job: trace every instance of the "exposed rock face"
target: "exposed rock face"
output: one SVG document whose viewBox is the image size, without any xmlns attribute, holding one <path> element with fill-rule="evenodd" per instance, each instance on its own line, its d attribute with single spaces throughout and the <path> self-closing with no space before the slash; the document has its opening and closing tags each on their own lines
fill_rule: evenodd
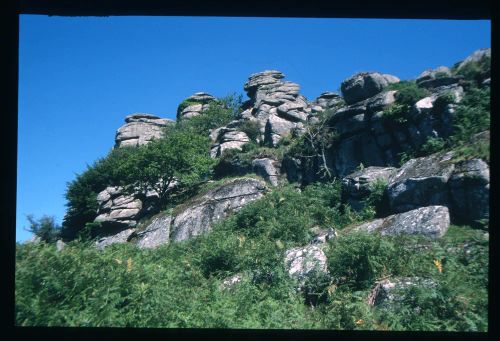
<svg viewBox="0 0 500 341">
<path fill-rule="evenodd" d="M 184 119 L 193 117 L 201 115 L 205 111 L 209 108 L 210 103 L 217 102 L 217 99 L 213 96 L 209 94 L 202 92 L 198 92 L 185 99 L 183 103 L 179 107 L 177 113 L 177 119 Z"/>
<path fill-rule="evenodd" d="M 311 103 L 311 113 L 318 113 L 328 109 L 332 109 L 339 108 L 346 104 L 340 95 L 334 92 L 324 92 Z"/>
<path fill-rule="evenodd" d="M 243 87 L 251 99 L 244 104 L 244 110 L 241 114 L 242 120 L 254 120 L 258 121 L 266 143 L 274 146 L 284 136 L 288 136 L 293 130 L 300 132 L 303 128 L 303 123 L 306 122 L 311 111 L 309 104 L 305 98 L 299 94 L 300 87 L 296 83 L 280 80 L 285 77 L 281 72 L 273 70 L 268 70 L 251 75 Z"/>
<path fill-rule="evenodd" d="M 128 242 L 130 236 L 133 234 L 134 230 L 135 229 L 131 228 L 122 231 L 116 234 L 115 234 L 101 238 L 100 239 L 96 241 L 96 245 L 97 249 L 101 250 L 110 245 L 117 243 L 124 243 Z"/>
<path fill-rule="evenodd" d="M 143 206 L 141 200 L 134 197 L 134 195 L 124 193 L 122 188 L 118 187 L 108 187 L 97 195 L 98 206 L 98 216 L 95 218 L 95 222 L 100 222 L 106 228 L 124 228 L 136 226 L 136 221 L 139 217 Z"/>
<path fill-rule="evenodd" d="M 170 124 L 174 124 L 174 121 L 168 119 L 164 119 L 153 115 L 138 113 L 127 116 L 125 119 L 126 124 L 119 128 L 116 133 L 115 142 L 115 146 L 116 148 L 120 147 L 142 145 L 147 143 L 154 139 L 163 137 L 163 128 Z"/>
<path fill-rule="evenodd" d="M 280 166 L 278 161 L 268 158 L 261 158 L 259 159 L 254 159 L 252 162 L 253 171 L 258 175 L 262 177 L 273 186 L 278 186 L 279 182 L 279 177 L 280 171 L 279 173 Z"/>
<path fill-rule="evenodd" d="M 417 77 L 416 82 L 419 86 L 426 88 L 433 88 L 450 85 L 458 83 L 461 77 L 452 76 L 450 69 L 446 67 L 441 66 L 433 70 L 427 70 Z"/>
<path fill-rule="evenodd" d="M 462 69 L 463 68 L 468 64 L 472 62 L 479 62 L 484 58 L 488 57 L 491 58 L 491 48 L 484 48 L 476 51 L 460 63 L 457 68 L 457 71 Z"/>
<path fill-rule="evenodd" d="M 373 290 L 370 296 L 368 303 L 385 309 L 392 309 L 401 307 L 401 306 L 408 297 L 411 288 L 417 287 L 423 290 L 431 290 L 437 287 L 437 285 L 432 279 L 428 279 L 417 277 L 405 277 L 403 278 L 399 278 L 389 279 L 379 282 Z M 420 311 L 421 307 L 414 307 L 417 313 Z"/>
<path fill-rule="evenodd" d="M 454 165 L 451 161 L 453 154 L 451 152 L 443 155 L 439 153 L 428 156 L 410 160 L 404 164 L 390 180 L 387 189 L 389 203 L 392 212 L 403 212 L 420 207 L 432 205 L 448 205 L 448 192 L 447 183 L 451 176 L 454 170 Z"/>
<path fill-rule="evenodd" d="M 372 185 L 377 181 L 383 181 L 388 182 L 391 177 L 396 173 L 396 168 L 390 167 L 368 167 L 350 174 L 342 179 L 342 193 L 343 201 L 349 204 L 354 210 L 360 210 L 364 207 L 363 200 L 369 196 L 372 191 Z"/>
<path fill-rule="evenodd" d="M 250 178 L 239 178 L 231 181 L 209 191 L 209 192 L 187 204 L 187 207 L 177 214 L 175 216 L 172 227 L 171 240 L 176 241 L 182 241 L 209 231 L 212 224 L 224 218 L 231 212 L 237 211 L 242 207 L 250 202 L 258 199 L 263 196 L 266 186 L 263 181 Z"/>
<path fill-rule="evenodd" d="M 317 228 L 313 228 L 311 232 L 312 232 L 314 236 L 311 242 L 309 243 L 319 245 L 324 244 L 331 239 L 333 239 L 337 237 L 337 233 L 335 229 L 333 228 L 323 229 L 319 228 L 315 227 Z"/>
<path fill-rule="evenodd" d="M 474 223 L 480 220 L 489 219 L 489 182 L 490 174 L 488 165 L 480 159 L 473 159 L 461 162 L 455 165 L 455 170 L 449 182 L 451 202 L 451 211 L 453 216 L 458 222 Z"/>
<path fill-rule="evenodd" d="M 432 238 L 438 238 L 443 236 L 449 227 L 450 221 L 448 208 L 444 206 L 428 206 L 403 213 L 389 216 L 385 218 L 378 219 L 359 225 L 352 230 L 357 231 L 363 231 L 373 233 L 377 232 L 384 236 L 385 235 L 391 236 L 400 234 L 421 235 Z"/>
<path fill-rule="evenodd" d="M 341 89 L 344 100 L 349 104 L 352 104 L 369 98 L 381 92 L 383 88 L 390 84 L 399 82 L 399 78 L 391 75 L 383 74 L 376 72 L 372 72 L 370 73 L 359 73 L 343 81 L 341 85 Z"/>
<path fill-rule="evenodd" d="M 144 230 L 135 234 L 137 237 L 136 245 L 140 248 L 155 248 L 161 245 L 169 243 L 170 228 L 172 217 L 168 215 L 161 214 L 154 219 Z"/>
<path fill-rule="evenodd" d="M 326 265 L 327 259 L 324 253 L 320 247 L 313 245 L 303 247 L 299 247 L 290 249 L 285 252 L 285 267 L 291 277 L 297 279 L 301 288 L 305 283 L 305 281 L 308 276 L 315 272 L 327 273 L 327 267 Z"/>
</svg>

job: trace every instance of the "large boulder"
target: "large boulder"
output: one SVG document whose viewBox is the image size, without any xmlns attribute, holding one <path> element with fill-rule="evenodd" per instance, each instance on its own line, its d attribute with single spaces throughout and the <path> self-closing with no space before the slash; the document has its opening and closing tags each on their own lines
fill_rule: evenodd
<svg viewBox="0 0 500 341">
<path fill-rule="evenodd" d="M 135 233 L 136 242 L 134 243 L 140 248 L 155 248 L 161 245 L 167 244 L 169 243 L 171 220 L 172 222 L 172 216 L 161 213 L 154 218 L 142 231 Z"/>
<path fill-rule="evenodd" d="M 225 218 L 229 213 L 237 211 L 247 204 L 262 197 L 267 186 L 263 181 L 251 178 L 237 178 L 223 184 L 198 197 L 194 198 L 178 207 L 174 211 L 175 218 L 172 224 L 170 240 L 175 241 L 182 241 L 209 231 L 213 223 Z"/>
<path fill-rule="evenodd" d="M 420 235 L 432 238 L 439 238 L 443 236 L 449 228 L 450 222 L 449 211 L 447 207 L 443 206 L 428 206 L 402 213 L 393 215 L 383 218 L 374 220 L 354 227 L 351 231 L 359 231 L 371 233 L 379 233 L 383 236 L 387 235 L 392 236 L 401 234 L 416 235 Z"/>
<path fill-rule="evenodd" d="M 152 140 L 160 138 L 164 136 L 164 128 L 168 125 L 174 124 L 174 121 L 149 114 L 137 113 L 127 116 L 125 119 L 126 124 L 119 128 L 116 133 L 115 142 L 115 147 L 117 148 L 121 147 L 134 146 L 146 144 Z"/>
<path fill-rule="evenodd" d="M 382 181 L 386 183 L 396 172 L 396 168 L 390 167 L 379 167 L 371 166 L 355 172 L 348 175 L 342 179 L 342 193 L 343 201 L 349 204 L 353 209 L 358 210 L 362 209 L 364 207 L 363 202 L 372 192 L 374 184 L 378 181 Z"/>
<path fill-rule="evenodd" d="M 371 97 L 379 93 L 388 85 L 392 83 L 396 83 L 400 81 L 397 77 L 391 75 L 383 74 L 376 72 L 362 72 L 364 73 L 359 73 L 345 80 L 341 84 L 341 90 L 344 100 L 349 104 L 361 101 Z"/>
<path fill-rule="evenodd" d="M 111 187 L 106 188 L 97 195 L 98 209 L 98 215 L 94 221 L 96 222 L 100 222 L 105 230 L 116 229 L 122 229 L 135 226 L 139 217 L 142 212 L 143 205 L 141 200 L 137 198 L 132 194 L 126 194 L 122 187 Z"/>
<path fill-rule="evenodd" d="M 212 133 L 217 134 L 215 138 L 216 143 L 212 145 L 210 155 L 213 157 L 219 157 L 223 155 L 224 151 L 231 149 L 242 150 L 243 145 L 251 141 L 245 132 L 240 131 L 235 128 L 231 128 L 223 127 Z"/>
<path fill-rule="evenodd" d="M 456 164 L 454 172 L 449 181 L 451 204 L 451 212 L 453 217 L 457 222 L 472 223 L 476 223 L 481 220 L 489 220 L 489 183 L 490 177 L 489 166 L 482 159 L 473 159 L 460 162 Z"/>
<path fill-rule="evenodd" d="M 420 207 L 435 205 L 444 205 L 448 206 L 449 200 L 447 183 L 453 173 L 455 167 L 452 161 L 453 152 L 446 153 L 437 153 L 429 156 L 408 160 L 390 180 L 387 189 L 389 204 L 392 212 L 405 212 Z"/>
<path fill-rule="evenodd" d="M 323 251 L 319 246 L 313 245 L 309 245 L 304 247 L 298 247 L 290 249 L 285 252 L 285 268 L 290 276 L 298 281 L 299 285 L 299 289 L 303 287 L 307 278 L 315 273 L 327 273 L 327 258 Z"/>
</svg>

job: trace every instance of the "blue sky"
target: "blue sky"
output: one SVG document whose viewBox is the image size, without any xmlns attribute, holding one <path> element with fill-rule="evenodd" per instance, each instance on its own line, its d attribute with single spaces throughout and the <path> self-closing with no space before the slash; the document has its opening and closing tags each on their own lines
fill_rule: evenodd
<svg viewBox="0 0 500 341">
<path fill-rule="evenodd" d="M 337 91 L 342 80 L 359 71 L 378 71 L 395 75 L 403 79 L 413 79 L 423 70 L 443 65 L 450 66 L 480 48 L 490 47 L 490 21 L 349 19 L 174 17 L 59 17 L 21 15 L 20 22 L 19 77 L 17 210 L 16 242 L 26 240 L 31 235 L 22 228 L 28 226 L 25 215 L 32 213 L 38 218 L 44 214 L 55 216 L 60 224 L 64 215 L 66 184 L 96 159 L 106 155 L 114 144 L 115 131 L 121 126 L 126 115 L 136 112 L 144 112 L 175 119 L 176 108 L 181 101 L 195 92 L 204 91 L 216 96 L 224 96 L 234 92 L 244 94 L 243 85 L 250 74 L 268 69 L 276 69 L 285 73 L 286 79 L 300 84 L 302 94 L 311 100 L 324 91 Z"/>
</svg>

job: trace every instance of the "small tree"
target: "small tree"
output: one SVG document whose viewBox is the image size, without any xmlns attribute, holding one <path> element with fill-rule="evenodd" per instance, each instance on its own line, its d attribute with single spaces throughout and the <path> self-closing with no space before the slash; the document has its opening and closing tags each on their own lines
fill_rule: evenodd
<svg viewBox="0 0 500 341">
<path fill-rule="evenodd" d="M 166 138 L 155 140 L 146 145 L 137 147 L 136 152 L 121 160 L 118 165 L 117 172 L 122 183 L 128 186 L 128 191 L 138 191 L 144 194 L 153 189 L 159 194 L 160 204 L 164 204 L 168 198 L 173 184 L 176 183 L 178 187 L 187 187 L 195 184 L 208 177 L 212 170 L 215 161 L 209 156 L 209 142 L 208 138 L 195 133 L 187 129 L 172 130 Z"/>
<path fill-rule="evenodd" d="M 39 219 L 35 219 L 33 215 L 30 214 L 26 216 L 30 224 L 30 226 L 24 229 L 34 234 L 42 240 L 48 243 L 52 243 L 56 241 L 60 235 L 61 228 L 55 221 L 55 217 L 51 216 L 44 215 Z"/>
</svg>

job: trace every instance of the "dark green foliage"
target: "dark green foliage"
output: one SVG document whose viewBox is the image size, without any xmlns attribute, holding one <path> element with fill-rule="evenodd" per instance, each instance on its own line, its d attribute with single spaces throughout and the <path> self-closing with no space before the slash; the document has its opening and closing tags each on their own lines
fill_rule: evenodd
<svg viewBox="0 0 500 341">
<path fill-rule="evenodd" d="M 407 117 L 412 106 L 419 100 L 429 95 L 429 91 L 423 88 L 418 87 L 415 82 L 411 81 L 400 81 L 402 82 L 390 84 L 387 88 L 389 90 L 397 90 L 395 96 L 396 102 L 384 109 L 382 114 L 384 119 L 389 123 L 403 124 L 407 122 Z"/>
<path fill-rule="evenodd" d="M 441 151 L 445 147 L 446 143 L 446 142 L 443 138 L 439 138 L 429 137 L 426 141 L 420 148 L 420 155 L 428 155 Z"/>
<path fill-rule="evenodd" d="M 55 221 L 55 217 L 45 215 L 36 220 L 32 214 L 26 216 L 27 220 L 29 221 L 30 225 L 26 230 L 32 233 L 36 236 L 40 238 L 40 240 L 49 243 L 53 243 L 59 238 L 60 234 L 61 227 Z"/>
<path fill-rule="evenodd" d="M 204 111 L 201 115 L 185 119 L 177 120 L 177 129 L 188 130 L 196 134 L 207 135 L 210 130 L 224 126 L 237 117 L 241 108 L 242 96 L 237 96 L 235 93 L 222 98 L 217 101 L 213 101 L 209 103 L 208 109 Z"/>
<path fill-rule="evenodd" d="M 67 189 L 65 194 L 67 210 L 63 222 L 61 234 L 64 239 L 71 239 L 75 238 L 77 233 L 85 227 L 85 224 L 93 221 L 97 215 L 97 210 L 98 206 L 96 198 L 98 193 L 103 190 L 108 186 L 122 184 L 123 180 L 118 175 L 119 164 L 125 159 L 136 153 L 136 148 L 132 147 L 125 147 L 123 148 L 113 149 L 106 157 L 98 159 L 93 165 L 87 166 L 87 170 L 77 176 L 76 179 L 67 184 Z"/>
<path fill-rule="evenodd" d="M 388 212 L 388 206 L 387 199 L 385 196 L 385 191 L 387 187 L 387 181 L 381 178 L 377 178 L 374 182 L 369 185 L 370 189 L 370 193 L 367 198 L 364 199 L 364 208 L 362 213 L 363 219 L 370 219 L 383 216 Z"/>
</svg>

